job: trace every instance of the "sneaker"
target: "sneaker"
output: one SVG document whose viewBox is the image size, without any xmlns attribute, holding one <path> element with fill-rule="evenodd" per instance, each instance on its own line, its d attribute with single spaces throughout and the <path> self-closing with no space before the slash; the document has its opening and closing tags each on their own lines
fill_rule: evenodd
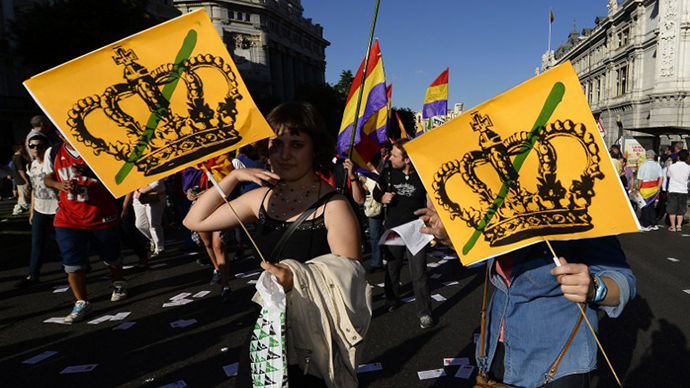
<svg viewBox="0 0 690 388">
<path fill-rule="evenodd" d="M 654 225 L 650 226 L 651 230 L 655 230 L 653 231 L 659 230 L 659 227 L 657 225 Z"/>
<path fill-rule="evenodd" d="M 224 303 L 231 301 L 232 297 L 232 292 L 230 288 L 228 287 L 223 287 L 220 294 L 221 298 L 221 302 Z"/>
<path fill-rule="evenodd" d="M 210 282 L 210 285 L 219 285 L 221 280 L 221 275 L 219 271 L 218 270 L 214 270 L 213 273 L 212 278 Z"/>
<path fill-rule="evenodd" d="M 401 305 L 401 302 L 399 301 L 387 301 L 386 304 L 386 308 L 389 313 L 391 313 L 398 309 Z"/>
<path fill-rule="evenodd" d="M 155 251 L 151 254 L 150 258 L 153 259 L 159 258 L 164 255 L 164 250 L 157 250 L 159 251 Z"/>
<path fill-rule="evenodd" d="M 433 319 L 430 315 L 424 315 L 420 317 L 420 326 L 423 330 L 424 329 L 430 328 L 436 325 Z"/>
<path fill-rule="evenodd" d="M 39 283 L 39 279 L 38 278 L 29 276 L 29 277 L 22 278 L 21 280 L 14 284 L 15 289 L 16 288 L 22 288 L 34 285 Z"/>
<path fill-rule="evenodd" d="M 121 280 L 119 281 L 114 281 L 113 283 L 113 287 L 114 289 L 111 297 L 111 301 L 115 302 L 127 298 L 126 282 Z"/>
<path fill-rule="evenodd" d="M 74 308 L 70 314 L 64 318 L 65 323 L 72 323 L 77 322 L 83 320 L 86 315 L 90 312 L 92 306 L 90 302 L 82 300 L 78 300 L 75 304 Z"/>
</svg>

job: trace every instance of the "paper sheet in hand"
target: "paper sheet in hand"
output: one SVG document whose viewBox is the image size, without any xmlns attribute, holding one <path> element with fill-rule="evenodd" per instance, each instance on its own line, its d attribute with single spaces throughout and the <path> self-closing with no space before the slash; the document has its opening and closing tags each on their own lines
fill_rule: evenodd
<svg viewBox="0 0 690 388">
<path fill-rule="evenodd" d="M 22 363 L 27 364 L 35 364 L 54 355 L 58 353 L 57 351 L 47 351 L 42 353 L 23 361 Z"/>
<path fill-rule="evenodd" d="M 418 373 L 419 379 L 422 380 L 431 379 L 446 376 L 444 369 L 434 369 L 436 370 L 420 371 Z"/>
<path fill-rule="evenodd" d="M 397 244 L 389 244 L 387 241 L 388 236 L 393 232 L 397 234 L 402 240 L 404 244 L 414 256 L 416 254 L 430 242 L 433 240 L 433 236 L 420 233 L 419 231 L 424 225 L 423 221 L 418 219 L 390 229 L 384 232 L 379 241 L 379 245 L 399 245 Z"/>
</svg>

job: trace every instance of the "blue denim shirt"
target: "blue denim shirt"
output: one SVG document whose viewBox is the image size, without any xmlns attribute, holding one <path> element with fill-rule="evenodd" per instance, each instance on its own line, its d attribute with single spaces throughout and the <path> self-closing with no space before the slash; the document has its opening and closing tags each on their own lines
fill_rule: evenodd
<svg viewBox="0 0 690 388">
<path fill-rule="evenodd" d="M 496 289 L 490 302 L 487 317 L 487 347 L 485 359 L 479 359 L 479 350 L 477 346 L 477 361 L 481 370 L 489 371 L 497 347 L 502 321 L 504 321 L 503 342 L 505 349 L 504 367 L 505 373 L 503 382 L 521 387 L 538 387 L 550 381 L 547 376 L 548 371 L 565 345 L 574 328 L 580 313 L 577 305 L 563 296 L 558 281 L 549 271 L 554 267 L 552 256 L 545 243 L 539 243 L 517 251 L 511 275 L 511 285 L 509 289 L 504 280 L 493 268 L 494 260 L 488 262 L 492 269 L 490 278 Z M 636 279 L 626 262 L 624 254 L 616 237 L 551 242 L 556 254 L 571 263 L 577 262 L 588 265 L 590 272 L 613 279 L 620 289 L 620 301 L 617 306 L 599 307 L 611 317 L 618 317 L 626 304 L 636 294 Z M 584 322 L 560 364 L 554 379 L 569 375 L 589 372 L 596 368 L 597 346 L 594 338 Z M 586 310 L 588 318 L 596 331 L 598 325 L 596 310 L 590 305 Z"/>
</svg>

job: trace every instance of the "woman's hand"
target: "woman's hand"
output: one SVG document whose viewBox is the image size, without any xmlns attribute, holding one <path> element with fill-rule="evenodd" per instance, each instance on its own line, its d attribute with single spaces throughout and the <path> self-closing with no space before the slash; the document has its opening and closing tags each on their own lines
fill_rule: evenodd
<svg viewBox="0 0 690 388">
<path fill-rule="evenodd" d="M 275 186 L 281 178 L 276 174 L 272 172 L 262 169 L 254 168 L 245 168 L 243 169 L 237 169 L 232 171 L 229 175 L 230 175 L 239 182 L 244 183 L 255 183 L 261 186 L 265 186 L 267 182 Z"/>
<path fill-rule="evenodd" d="M 561 289 L 565 297 L 572 301 L 580 303 L 587 301 L 590 296 L 594 293 L 588 266 L 584 264 L 568 263 L 563 257 L 559 258 L 562 265 L 551 270 L 551 274 L 555 276 L 561 285 Z"/>
<path fill-rule="evenodd" d="M 287 265 L 278 263 L 274 264 L 266 262 L 262 262 L 261 265 L 262 268 L 271 274 L 276 276 L 278 282 L 283 288 L 286 293 L 292 290 L 293 286 L 293 273 Z"/>
</svg>

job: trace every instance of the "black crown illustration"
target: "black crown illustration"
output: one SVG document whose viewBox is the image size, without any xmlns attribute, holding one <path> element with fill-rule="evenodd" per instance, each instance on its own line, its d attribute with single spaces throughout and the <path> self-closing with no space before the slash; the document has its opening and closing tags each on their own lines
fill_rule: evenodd
<svg viewBox="0 0 690 388">
<path fill-rule="evenodd" d="M 493 124 L 489 116 L 476 111 L 471 113 L 473 131 L 479 132 L 479 145 L 481 149 L 468 152 L 459 160 L 453 160 L 443 164 L 434 177 L 433 187 L 436 201 L 449 213 L 452 220 L 459 217 L 470 227 L 482 231 L 490 246 L 500 246 L 520 241 L 530 237 L 586 231 L 593 227 L 592 220 L 588 212 L 593 197 L 595 180 L 605 178 L 599 167 L 600 160 L 599 149 L 592 134 L 586 131 L 585 125 L 568 120 L 556 120 L 541 129 L 532 150 L 538 158 L 538 171 L 516 171 L 510 159 L 529 148 L 529 133 L 524 131 L 515 133 L 506 139 L 502 139 L 492 128 Z M 578 179 L 573 179 L 566 187 L 558 177 L 556 160 L 560 156 L 564 158 L 573 157 L 562 150 L 558 154 L 553 140 L 560 137 L 576 140 L 586 155 L 584 169 Z M 480 208 L 462 206 L 450 198 L 446 189 L 446 183 L 457 173 L 478 197 Z M 477 168 L 488 163 L 508 188 L 502 206 L 495 204 L 498 195 L 485 184 L 476 173 Z M 520 184 L 520 176 L 536 176 L 536 190 L 529 191 Z M 496 212 L 486 224 L 485 216 L 489 211 Z"/>
<path fill-rule="evenodd" d="M 152 114 L 156 114 L 160 119 L 153 136 L 134 164 L 145 176 L 161 173 L 214 151 L 228 147 L 240 141 L 241 137 L 235 127 L 237 113 L 236 104 L 242 97 L 238 90 L 238 81 L 229 64 L 219 57 L 208 54 L 200 54 L 176 64 L 164 64 L 150 72 L 137 62 L 138 58 L 134 51 L 119 46 L 114 48 L 115 54 L 113 58 L 116 65 L 124 66 L 123 75 L 125 82 L 107 87 L 103 94 L 86 97 L 77 101 L 69 112 L 67 123 L 76 140 L 93 149 L 94 155 L 105 153 L 125 162 L 135 149 L 138 141 L 146 129 L 147 123 L 140 123 L 122 109 L 123 103 L 134 103 L 128 99 L 137 98 L 136 103 L 144 103 Z M 183 93 L 182 84 L 186 87 L 187 112 L 173 112 L 161 90 L 166 84 L 179 81 L 177 93 Z M 99 138 L 89 130 L 88 117 L 96 112 L 103 113 L 122 130 L 116 133 L 105 133 Z M 221 75 L 227 87 L 224 99 L 213 110 L 204 98 L 204 80 L 209 83 L 221 81 Z"/>
</svg>

